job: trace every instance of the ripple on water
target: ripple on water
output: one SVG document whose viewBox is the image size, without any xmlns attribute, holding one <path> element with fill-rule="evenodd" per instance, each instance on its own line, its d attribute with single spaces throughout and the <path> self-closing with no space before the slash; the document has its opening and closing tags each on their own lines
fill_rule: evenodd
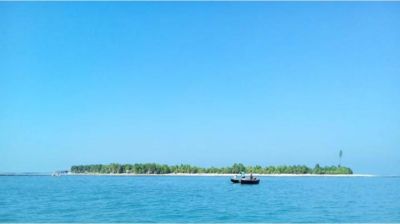
<svg viewBox="0 0 400 224">
<path fill-rule="evenodd" d="M 64 176 L 59 178 L 42 176 L 24 177 L 9 177 L 0 176 L 0 222 L 7 222 L 400 222 L 400 179 L 375 177 L 367 178 L 359 177 L 347 178 L 299 177 L 262 177 L 261 184 L 254 186 L 246 186 L 230 183 L 228 177 L 120 177 L 98 176 Z"/>
</svg>

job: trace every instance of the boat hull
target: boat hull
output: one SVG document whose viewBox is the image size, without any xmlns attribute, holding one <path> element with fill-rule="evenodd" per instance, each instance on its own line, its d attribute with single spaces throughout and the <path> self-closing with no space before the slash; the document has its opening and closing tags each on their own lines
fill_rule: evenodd
<svg viewBox="0 0 400 224">
<path fill-rule="evenodd" d="M 241 180 L 240 183 L 243 184 L 259 184 L 260 180 L 260 179 L 253 180 L 249 180 L 243 179 L 245 180 Z"/>
<path fill-rule="evenodd" d="M 248 184 L 259 184 L 260 180 L 261 179 L 251 179 L 253 180 L 245 179 L 238 179 L 232 178 L 230 179 L 232 183 Z"/>
<path fill-rule="evenodd" d="M 238 179 L 231 178 L 231 182 L 234 183 L 240 183 L 240 180 Z"/>
</svg>

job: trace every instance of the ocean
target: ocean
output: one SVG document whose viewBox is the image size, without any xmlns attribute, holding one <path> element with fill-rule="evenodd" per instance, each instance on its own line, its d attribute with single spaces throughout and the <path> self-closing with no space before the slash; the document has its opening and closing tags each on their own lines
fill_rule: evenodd
<svg viewBox="0 0 400 224">
<path fill-rule="evenodd" d="M 0 222 L 189 222 L 400 222 L 400 177 L 262 177 L 259 185 L 248 185 L 232 184 L 228 177 L 195 177 L 161 176 L 65 176 L 58 177 L 43 176 L 0 176 Z"/>
</svg>

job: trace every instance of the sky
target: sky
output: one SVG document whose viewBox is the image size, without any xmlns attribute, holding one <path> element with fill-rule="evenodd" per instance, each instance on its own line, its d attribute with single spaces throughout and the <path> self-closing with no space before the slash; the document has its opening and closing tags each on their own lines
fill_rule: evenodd
<svg viewBox="0 0 400 224">
<path fill-rule="evenodd" d="M 42 172 L 66 169 L 78 164 L 157 162 L 173 165 L 182 163 L 200 166 L 226 166 L 239 162 L 249 165 L 290 165 L 303 164 L 313 167 L 317 162 L 321 165 L 337 165 L 339 161 L 339 150 L 343 150 L 342 165 L 351 167 L 355 173 L 400 175 L 400 3 L 347 2 L 246 2 L 118 2 L 65 3 L 45 2 L 0 2 L 0 172 Z"/>
</svg>

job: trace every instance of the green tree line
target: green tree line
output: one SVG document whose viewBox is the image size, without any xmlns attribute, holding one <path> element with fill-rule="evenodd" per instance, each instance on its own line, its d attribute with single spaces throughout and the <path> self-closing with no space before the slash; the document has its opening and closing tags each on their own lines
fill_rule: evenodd
<svg viewBox="0 0 400 224">
<path fill-rule="evenodd" d="M 236 163 L 231 166 L 225 167 L 212 167 L 206 168 L 194 166 L 186 164 L 176 165 L 170 165 L 151 163 L 121 164 L 113 163 L 105 165 L 101 164 L 87 165 L 75 165 L 71 167 L 71 173 L 89 173 L 112 174 L 122 174 L 126 173 L 137 174 L 164 174 L 183 173 L 194 174 L 198 173 L 233 174 L 241 172 L 263 174 L 353 174 L 353 172 L 350 168 L 341 166 L 321 166 L 317 163 L 313 169 L 304 165 L 278 166 L 268 166 L 264 167 L 260 166 L 245 166 L 240 163 Z"/>
</svg>

